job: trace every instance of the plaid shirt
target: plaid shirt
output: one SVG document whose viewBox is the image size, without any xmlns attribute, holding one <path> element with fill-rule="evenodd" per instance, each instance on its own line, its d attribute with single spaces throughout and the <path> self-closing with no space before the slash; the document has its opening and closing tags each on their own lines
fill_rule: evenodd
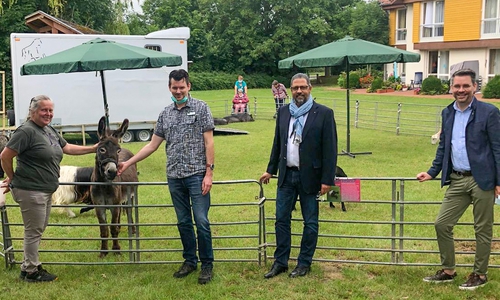
<svg viewBox="0 0 500 300">
<path fill-rule="evenodd" d="M 167 178 L 185 178 L 197 174 L 202 174 L 206 172 L 206 157 L 203 133 L 214 129 L 214 124 L 212 115 L 208 106 L 205 102 L 193 98 L 189 95 L 185 106 L 178 110 L 174 103 L 166 107 L 160 114 L 158 118 L 154 134 L 165 139 L 166 143 L 165 147 L 167 158 Z"/>
<path fill-rule="evenodd" d="M 281 99 L 285 99 L 288 95 L 287 94 L 286 87 L 281 83 L 279 83 L 277 88 L 274 86 L 272 86 L 272 91 L 274 99 L 275 98 Z"/>
</svg>

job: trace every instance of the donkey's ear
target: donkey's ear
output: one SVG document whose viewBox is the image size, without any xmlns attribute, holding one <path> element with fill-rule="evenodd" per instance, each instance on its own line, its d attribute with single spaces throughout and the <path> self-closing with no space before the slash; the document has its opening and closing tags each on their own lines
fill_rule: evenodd
<svg viewBox="0 0 500 300">
<path fill-rule="evenodd" d="M 128 119 L 124 119 L 124 120 L 119 128 L 112 133 L 112 137 L 113 136 L 117 138 L 121 138 L 124 135 L 128 128 L 129 122 L 129 120 Z"/>
<path fill-rule="evenodd" d="M 98 129 L 97 133 L 100 140 L 101 139 L 106 136 L 106 126 L 105 117 L 103 116 L 99 121 L 98 125 Z"/>
</svg>

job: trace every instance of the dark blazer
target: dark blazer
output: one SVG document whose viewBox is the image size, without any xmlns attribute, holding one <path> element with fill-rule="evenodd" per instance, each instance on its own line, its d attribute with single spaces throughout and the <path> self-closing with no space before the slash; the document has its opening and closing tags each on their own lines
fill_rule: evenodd
<svg viewBox="0 0 500 300">
<path fill-rule="evenodd" d="M 479 101 L 474 97 L 471 107 L 472 111 L 466 126 L 466 148 L 472 174 L 479 187 L 483 190 L 491 190 L 500 185 L 500 113 L 498 108 L 490 104 Z M 450 175 L 452 171 L 451 150 L 451 143 L 455 112 L 453 103 L 442 110 L 442 124 L 439 145 L 436 152 L 436 156 L 431 167 L 427 173 L 434 178 L 443 170 L 441 181 L 441 187 L 450 183 Z"/>
<path fill-rule="evenodd" d="M 308 113 L 302 136 L 302 142 L 299 147 L 300 166 L 299 167 L 301 183 L 306 193 L 316 193 L 320 191 L 322 184 L 333 186 L 334 182 L 337 159 L 337 134 L 333 111 L 327 107 L 314 102 L 312 108 Z M 271 174 L 276 174 L 279 170 L 278 181 L 278 187 L 282 186 L 287 169 L 287 147 L 289 132 L 289 124 L 291 117 L 288 104 L 279 109 L 276 122 L 275 135 L 269 163 L 266 171 Z"/>
</svg>

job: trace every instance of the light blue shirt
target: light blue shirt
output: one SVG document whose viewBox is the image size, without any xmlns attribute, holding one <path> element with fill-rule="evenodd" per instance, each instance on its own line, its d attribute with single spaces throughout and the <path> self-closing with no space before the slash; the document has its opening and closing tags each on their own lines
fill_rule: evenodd
<svg viewBox="0 0 500 300">
<path fill-rule="evenodd" d="M 288 138 L 287 145 L 287 167 L 299 167 L 300 165 L 300 161 L 299 150 L 300 144 L 294 142 L 295 138 L 295 134 L 293 126 L 294 122 L 296 119 L 292 116 L 291 116 L 289 124 Z M 308 113 L 304 115 L 304 126 L 307 120 Z"/>
<path fill-rule="evenodd" d="M 454 123 L 452 132 L 451 147 L 451 157 L 452 161 L 453 169 L 457 171 L 471 171 L 470 165 L 467 154 L 466 143 L 466 126 L 472 111 L 471 106 L 472 103 L 463 111 L 460 110 L 455 102 L 453 106 L 455 110 Z"/>
</svg>

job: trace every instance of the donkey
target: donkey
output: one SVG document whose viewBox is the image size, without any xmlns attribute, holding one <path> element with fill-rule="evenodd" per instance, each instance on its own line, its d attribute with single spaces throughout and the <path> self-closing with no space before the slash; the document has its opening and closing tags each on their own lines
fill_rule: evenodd
<svg viewBox="0 0 500 300">
<path fill-rule="evenodd" d="M 130 159 L 133 155 L 128 149 L 121 149 L 118 141 L 125 133 L 128 127 L 129 122 L 126 118 L 117 130 L 112 131 L 106 126 L 105 117 L 101 117 L 98 126 L 98 134 L 99 140 L 95 160 L 95 164 L 91 179 L 94 182 L 102 182 L 106 183 L 113 182 L 138 182 L 137 170 L 135 164 L 129 167 L 121 176 L 117 176 L 117 169 L 118 163 Z M 113 240 L 112 250 L 120 250 L 118 238 L 120 227 L 120 221 L 121 207 L 114 205 L 121 205 L 127 201 L 127 186 L 123 185 L 92 185 L 90 192 L 92 200 L 94 205 L 113 205 L 115 206 L 109 208 L 111 212 L 111 223 L 109 231 L 108 229 L 106 217 L 106 207 L 96 207 L 95 209 L 97 218 L 100 224 L 101 250 L 99 257 L 104 258 L 108 253 L 108 246 L 109 232 L 110 230 Z M 130 209 L 126 209 L 127 214 L 131 214 Z M 114 253 L 119 255 L 119 252 Z"/>
</svg>

